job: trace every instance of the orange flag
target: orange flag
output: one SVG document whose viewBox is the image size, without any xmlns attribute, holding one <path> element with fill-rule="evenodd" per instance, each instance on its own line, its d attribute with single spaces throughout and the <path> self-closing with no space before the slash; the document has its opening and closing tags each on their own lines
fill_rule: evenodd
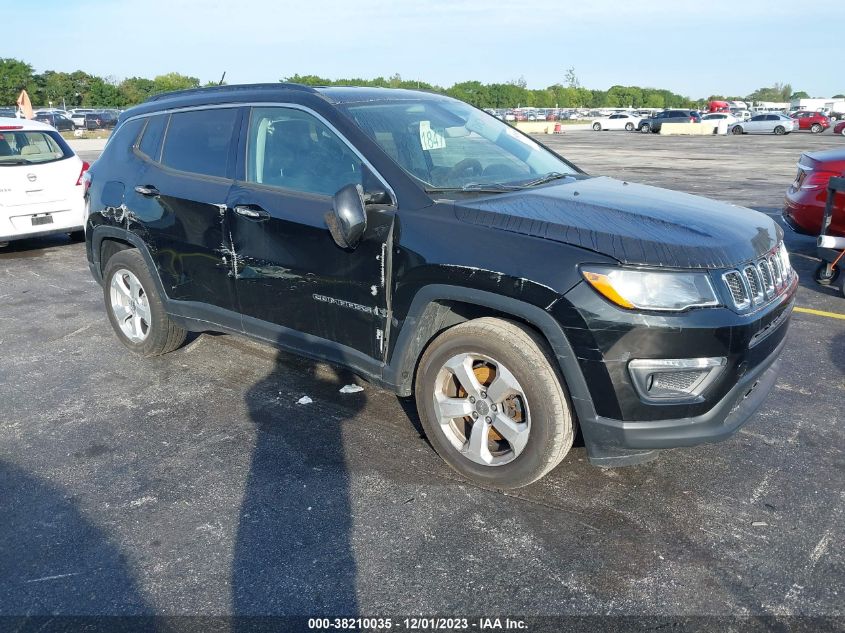
<svg viewBox="0 0 845 633">
<path fill-rule="evenodd" d="M 31 101 L 28 94 L 26 90 L 22 90 L 17 100 L 17 105 L 19 109 L 23 114 L 24 118 L 28 119 L 32 119 L 34 116 Z"/>
</svg>

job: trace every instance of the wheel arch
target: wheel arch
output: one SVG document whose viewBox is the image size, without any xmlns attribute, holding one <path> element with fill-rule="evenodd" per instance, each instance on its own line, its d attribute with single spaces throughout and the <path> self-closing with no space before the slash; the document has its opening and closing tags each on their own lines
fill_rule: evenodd
<svg viewBox="0 0 845 633">
<path fill-rule="evenodd" d="M 155 264 L 147 244 L 138 236 L 124 229 L 111 226 L 96 226 L 91 233 L 91 271 L 98 283 L 102 284 L 105 266 L 109 258 L 116 253 L 126 249 L 135 248 L 139 250 L 150 272 L 163 303 L 167 306 L 168 299 Z"/>
<path fill-rule="evenodd" d="M 436 284 L 422 287 L 415 295 L 385 370 L 385 380 L 394 386 L 396 393 L 401 396 L 412 396 L 415 376 L 419 361 L 425 350 L 437 335 L 455 325 L 472 319 L 489 316 L 513 320 L 531 328 L 541 336 L 555 356 L 560 374 L 579 419 L 591 419 L 596 415 L 590 394 L 573 349 L 562 328 L 550 314 L 542 308 L 518 299 L 472 288 Z"/>
</svg>

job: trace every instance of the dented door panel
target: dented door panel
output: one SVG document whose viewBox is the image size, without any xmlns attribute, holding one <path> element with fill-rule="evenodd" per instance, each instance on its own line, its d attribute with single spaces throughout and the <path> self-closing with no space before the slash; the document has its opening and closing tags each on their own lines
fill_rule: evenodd
<svg viewBox="0 0 845 633">
<path fill-rule="evenodd" d="M 376 359 L 382 358 L 387 309 L 385 256 L 389 253 L 389 243 L 394 215 L 392 211 L 369 211 L 367 232 L 355 250 L 340 249 L 331 238 L 323 216 L 332 209 L 332 198 L 325 196 L 303 194 L 266 186 L 238 183 L 233 190 L 228 204 L 232 243 L 238 263 L 236 281 L 240 311 L 245 316 L 322 338 L 352 348 Z M 256 218 L 234 212 L 240 205 L 265 212 L 268 217 Z"/>
</svg>

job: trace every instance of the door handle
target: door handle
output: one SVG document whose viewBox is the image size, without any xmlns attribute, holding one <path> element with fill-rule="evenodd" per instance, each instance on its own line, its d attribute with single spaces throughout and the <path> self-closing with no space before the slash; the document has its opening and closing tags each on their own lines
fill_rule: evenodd
<svg viewBox="0 0 845 633">
<path fill-rule="evenodd" d="M 149 185 L 139 185 L 134 188 L 137 193 L 144 196 L 151 197 L 159 196 L 160 194 L 159 190 L 155 186 Z"/>
<path fill-rule="evenodd" d="M 244 205 L 238 205 L 234 207 L 234 212 L 243 217 L 254 220 L 261 220 L 269 218 L 270 214 L 265 210 L 259 207 L 248 206 Z"/>
</svg>

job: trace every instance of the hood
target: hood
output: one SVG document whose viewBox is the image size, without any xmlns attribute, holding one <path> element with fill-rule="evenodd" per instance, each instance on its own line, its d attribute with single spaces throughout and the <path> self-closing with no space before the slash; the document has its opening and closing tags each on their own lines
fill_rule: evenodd
<svg viewBox="0 0 845 633">
<path fill-rule="evenodd" d="M 547 186 L 456 203 L 456 214 L 461 221 L 576 245 L 614 258 L 625 264 L 685 268 L 730 268 L 762 255 L 776 246 L 783 232 L 771 218 L 753 210 L 669 190 L 624 182 L 605 177 L 591 177 Z"/>
</svg>

